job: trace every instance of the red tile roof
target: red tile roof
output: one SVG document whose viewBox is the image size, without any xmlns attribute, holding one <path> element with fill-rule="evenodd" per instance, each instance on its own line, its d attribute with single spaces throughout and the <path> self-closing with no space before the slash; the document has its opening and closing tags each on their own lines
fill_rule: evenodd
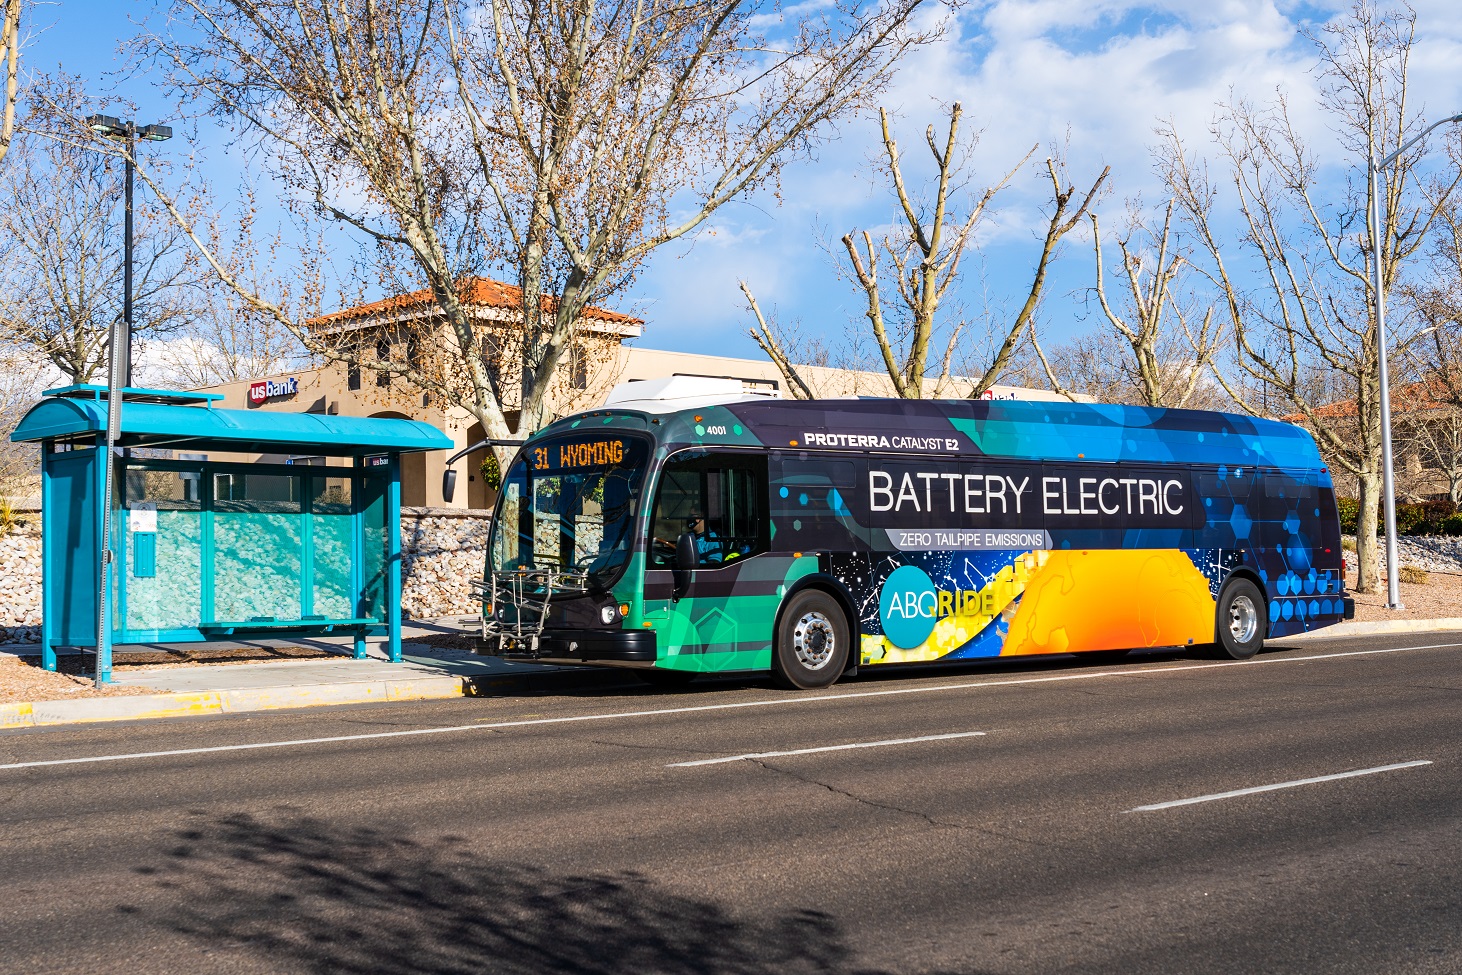
<svg viewBox="0 0 1462 975">
<path fill-rule="evenodd" d="M 308 324 L 313 327 L 400 310 L 435 307 L 436 301 L 430 288 L 357 306 L 309 320 Z M 522 290 L 517 286 L 485 278 L 473 277 L 464 280 L 459 289 L 459 298 L 465 305 L 505 309 L 520 309 L 522 305 Z M 594 306 L 586 306 L 581 313 L 582 318 L 604 323 L 643 326 L 644 320 Z M 541 300 L 542 311 L 551 315 L 557 306 L 557 296 L 545 296 Z"/>
<path fill-rule="evenodd" d="M 1442 377 L 1434 376 L 1425 380 L 1394 387 L 1391 395 L 1393 414 L 1419 413 L 1451 406 L 1450 394 Z M 1355 400 L 1347 399 L 1316 407 L 1313 412 L 1316 417 L 1323 419 L 1353 416 L 1356 411 Z M 1303 423 L 1306 418 L 1299 412 L 1279 418 L 1286 422 Z"/>
</svg>

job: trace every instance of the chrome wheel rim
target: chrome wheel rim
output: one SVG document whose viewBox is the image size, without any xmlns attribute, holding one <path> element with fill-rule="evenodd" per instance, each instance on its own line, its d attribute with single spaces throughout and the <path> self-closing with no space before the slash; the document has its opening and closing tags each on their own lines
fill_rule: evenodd
<svg viewBox="0 0 1462 975">
<path fill-rule="evenodd" d="M 1250 596 L 1241 594 L 1231 600 L 1229 607 L 1229 631 L 1234 640 L 1240 644 L 1247 644 L 1253 640 L 1258 630 L 1258 610 Z"/>
<path fill-rule="evenodd" d="M 833 624 L 827 615 L 817 611 L 812 611 L 803 615 L 795 624 L 792 634 L 793 649 L 799 663 L 810 671 L 817 671 L 828 664 L 836 648 Z"/>
</svg>

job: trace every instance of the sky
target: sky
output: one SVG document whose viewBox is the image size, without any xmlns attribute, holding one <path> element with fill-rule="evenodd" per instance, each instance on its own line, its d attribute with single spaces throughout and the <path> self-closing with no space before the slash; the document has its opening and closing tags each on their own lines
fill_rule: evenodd
<svg viewBox="0 0 1462 975">
<path fill-rule="evenodd" d="M 1266 102 L 1282 91 L 1333 178 L 1344 178 L 1347 164 L 1316 105 L 1316 54 L 1302 33 L 1341 13 L 1345 4 L 1239 0 L 969 0 L 952 16 L 944 39 L 907 57 L 880 103 L 891 111 L 915 184 L 928 176 L 922 130 L 931 123 L 942 133 L 951 101 L 963 104 L 965 131 L 979 131 L 970 180 L 977 191 L 999 179 L 1033 145 L 1041 147 L 983 222 L 962 279 L 962 304 L 1003 318 L 1014 313 L 1027 290 L 1045 220 L 1041 212 L 1050 187 L 1038 165 L 1053 144 L 1068 144 L 1069 172 L 1088 185 L 1105 166 L 1111 166 L 1110 188 L 1097 206 L 1105 227 L 1117 226 L 1130 201 L 1162 203 L 1150 153 L 1158 120 L 1170 119 L 1196 149 L 1211 152 L 1205 136 L 1216 105 L 1235 94 Z M 745 279 L 772 318 L 835 341 L 860 321 L 864 301 L 823 245 L 850 231 L 880 228 L 896 218 L 886 186 L 869 177 L 877 147 L 877 118 L 848 118 L 814 159 L 795 163 L 784 172 L 780 199 L 767 194 L 725 206 L 692 240 L 662 248 L 615 306 L 647 320 L 641 346 L 760 359 L 738 282 Z M 92 80 L 99 95 L 113 91 L 139 103 L 138 122 L 167 121 L 168 100 L 147 75 L 119 77 L 117 47 L 153 9 L 146 0 L 44 0 L 36 6 L 25 60 L 35 70 L 66 69 Z M 1431 119 L 1462 111 L 1462 14 L 1454 0 L 1416 0 L 1419 40 L 1413 53 L 1412 100 Z M 1044 340 L 1058 342 L 1095 327 L 1087 292 L 1093 280 L 1090 234 L 1069 237 L 1050 279 L 1039 322 Z M 238 154 L 225 152 L 222 132 L 198 133 L 202 173 L 221 187 L 235 186 L 243 166 Z M 175 139 L 149 151 L 188 151 Z"/>
</svg>

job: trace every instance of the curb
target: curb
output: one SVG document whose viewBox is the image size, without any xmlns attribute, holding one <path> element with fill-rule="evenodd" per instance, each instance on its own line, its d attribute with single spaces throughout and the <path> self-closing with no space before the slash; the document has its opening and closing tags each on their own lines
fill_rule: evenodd
<svg viewBox="0 0 1462 975">
<path fill-rule="evenodd" d="M 536 673 L 516 675 L 422 676 L 400 679 L 189 692 L 0 704 L 0 730 L 7 730 L 77 724 L 238 713 L 323 706 L 501 696 L 589 689 L 636 683 L 630 675 L 608 669 L 571 673 Z"/>
<path fill-rule="evenodd" d="M 1398 620 L 1374 622 L 1345 622 L 1306 633 L 1272 639 L 1282 642 L 1403 633 L 1441 632 L 1462 630 L 1462 617 L 1420 620 Z"/>
<path fill-rule="evenodd" d="M 85 699 L 0 704 L 0 730 L 75 724 L 236 713 L 315 706 L 454 698 L 468 693 L 466 681 L 458 675 L 358 682 L 156 694 Z"/>
</svg>

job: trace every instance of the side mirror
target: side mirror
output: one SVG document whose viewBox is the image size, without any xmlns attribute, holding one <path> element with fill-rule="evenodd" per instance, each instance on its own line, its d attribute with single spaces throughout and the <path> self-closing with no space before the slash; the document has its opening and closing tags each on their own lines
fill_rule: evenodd
<svg viewBox="0 0 1462 975">
<path fill-rule="evenodd" d="M 450 468 L 444 470 L 442 486 L 442 495 L 445 503 L 450 503 L 453 498 L 457 476 L 457 472 Z"/>
<path fill-rule="evenodd" d="M 696 537 L 693 533 L 685 532 L 678 536 L 676 546 L 676 561 L 673 573 L 673 582 L 674 586 L 673 599 L 678 600 L 683 596 L 689 585 L 692 570 L 698 564 L 698 553 Z"/>
</svg>

